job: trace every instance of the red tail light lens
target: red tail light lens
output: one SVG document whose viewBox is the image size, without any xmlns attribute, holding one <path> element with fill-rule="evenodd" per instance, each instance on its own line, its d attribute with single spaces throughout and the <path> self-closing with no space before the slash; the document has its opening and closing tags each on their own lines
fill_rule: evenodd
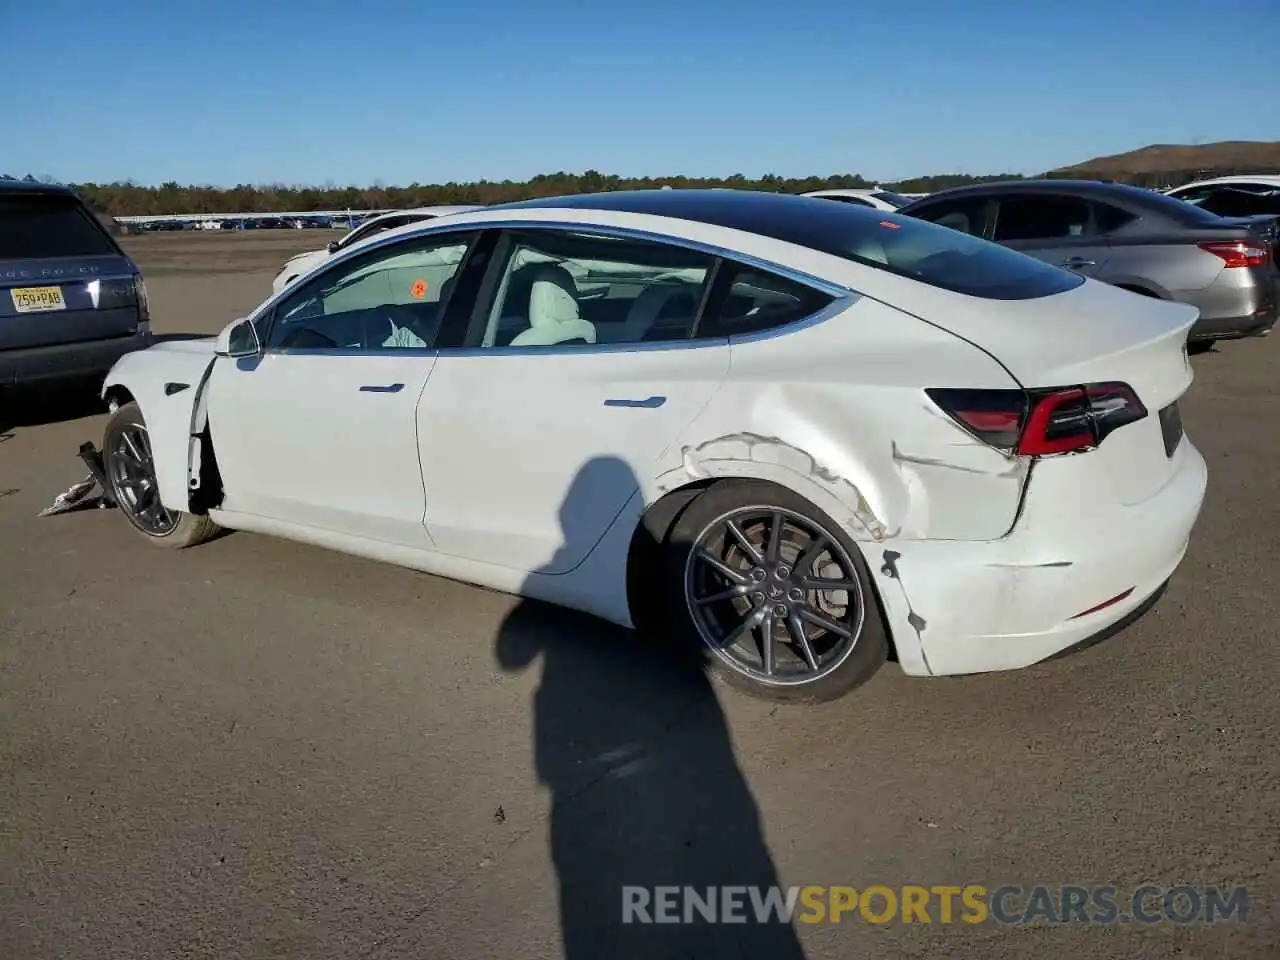
<svg viewBox="0 0 1280 960">
<path fill-rule="evenodd" d="M 1034 391 L 930 389 L 925 392 L 941 409 L 980 439 L 999 449 L 1025 456 L 1045 456 L 1089 449 L 1098 445 L 1114 430 L 1145 417 L 1148 411 L 1128 384 L 1112 382 Z"/>
<path fill-rule="evenodd" d="M 1199 248 L 1222 258 L 1226 268 L 1257 267 L 1265 265 L 1269 259 L 1269 251 L 1267 246 L 1261 242 L 1247 241 L 1223 241 L 1221 242 L 1207 242 L 1199 244 Z"/>
</svg>

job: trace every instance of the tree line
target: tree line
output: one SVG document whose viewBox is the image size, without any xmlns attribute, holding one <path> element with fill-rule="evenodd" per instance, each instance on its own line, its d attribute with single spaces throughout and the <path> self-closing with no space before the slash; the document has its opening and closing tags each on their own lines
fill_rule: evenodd
<svg viewBox="0 0 1280 960">
<path fill-rule="evenodd" d="M 991 175 L 943 174 L 889 182 L 876 182 L 855 174 L 791 178 L 770 174 L 756 179 L 737 174 L 721 178 L 675 176 L 628 178 L 589 170 L 582 173 L 561 172 L 538 175 L 527 181 L 499 181 L 453 182 L 431 185 L 415 183 L 405 186 L 311 186 L 278 184 L 225 187 L 181 184 L 171 181 L 152 187 L 131 182 L 67 184 L 97 212 L 112 216 L 226 213 L 244 212 L 264 214 L 323 210 L 400 209 L 441 204 L 493 204 L 558 195 L 634 189 L 716 187 L 797 193 L 821 189 L 881 187 L 905 193 L 927 193 L 962 185 L 1003 180 L 1024 179 L 1021 174 L 1006 173 Z M 1084 178 L 1111 178 L 1150 187 L 1172 187 L 1211 175 L 1269 171 L 1199 170 L 1121 175 L 1099 170 L 1074 169 L 1052 172 L 1049 176 Z M 20 178 L 28 182 L 51 182 L 28 174 Z M 1 174 L 0 179 L 19 179 Z"/>
<path fill-rule="evenodd" d="M 494 204 L 559 195 L 636 189 L 716 187 L 798 193 L 820 189 L 881 187 L 908 192 L 930 192 L 946 187 L 1020 177 L 1016 174 L 981 176 L 954 174 L 919 178 L 892 183 L 878 183 L 857 174 L 789 178 L 771 174 L 755 179 L 739 174 L 721 178 L 680 176 L 628 178 L 588 170 L 582 173 L 560 172 L 535 176 L 527 181 L 479 181 L 466 183 L 354 186 L 257 185 L 243 184 L 225 188 L 203 185 L 184 185 L 171 181 L 152 187 L 131 182 L 67 184 L 96 211 L 113 216 L 226 213 L 240 212 L 264 214 L 323 210 L 400 209 L 441 204 Z M 20 179 L 30 182 L 50 182 L 29 174 Z"/>
</svg>

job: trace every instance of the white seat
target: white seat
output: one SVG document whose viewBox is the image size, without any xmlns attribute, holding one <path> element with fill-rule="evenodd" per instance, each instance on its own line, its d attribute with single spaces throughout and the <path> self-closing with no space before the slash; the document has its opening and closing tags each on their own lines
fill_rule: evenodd
<svg viewBox="0 0 1280 960">
<path fill-rule="evenodd" d="M 564 271 L 554 268 L 540 268 L 534 276 L 529 297 L 528 321 L 530 327 L 511 339 L 510 346 L 549 346 L 576 340 L 583 340 L 590 344 L 596 343 L 596 330 L 593 324 L 581 318 L 577 301 L 570 287 L 571 280 Z"/>
</svg>

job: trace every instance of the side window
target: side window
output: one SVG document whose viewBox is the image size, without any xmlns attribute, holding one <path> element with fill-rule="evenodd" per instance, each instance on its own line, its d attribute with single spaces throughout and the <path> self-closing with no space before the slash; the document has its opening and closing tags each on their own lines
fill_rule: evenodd
<svg viewBox="0 0 1280 960">
<path fill-rule="evenodd" d="M 1109 234 L 1123 227 L 1137 219 L 1134 214 L 1106 203 L 1094 203 L 1094 210 L 1097 228 L 1100 234 Z"/>
<path fill-rule="evenodd" d="M 1220 187 L 1214 186 L 1202 186 L 1177 192 L 1173 194 L 1174 197 L 1189 203 L 1198 204 Z"/>
<path fill-rule="evenodd" d="M 466 343 L 483 347 L 524 347 L 678 341 L 690 337 L 714 262 L 713 256 L 663 243 L 554 230 L 510 233 L 508 253 L 487 311 L 474 324 Z"/>
<path fill-rule="evenodd" d="M 842 195 L 838 195 L 827 198 L 841 202 L 864 206 L 865 207 L 873 207 L 871 203 L 862 197 Z"/>
<path fill-rule="evenodd" d="M 390 217 L 368 223 L 357 228 L 348 238 L 344 246 L 354 244 L 391 229 L 405 225 L 409 221 L 401 217 Z"/>
<path fill-rule="evenodd" d="M 805 318 L 821 310 L 832 301 L 832 297 L 804 285 L 768 272 L 724 261 L 720 270 L 721 293 L 713 298 L 714 312 L 705 318 L 699 329 L 699 336 L 716 338 L 754 333 L 779 327 Z"/>
<path fill-rule="evenodd" d="M 999 202 L 998 211 L 993 239 L 999 242 L 1083 237 L 1089 233 L 1090 213 L 1088 202 L 1070 197 L 1021 195 L 1008 197 Z"/>
<path fill-rule="evenodd" d="M 912 216 L 974 236 L 982 237 L 985 226 L 985 213 L 987 201 L 983 198 L 959 198 L 937 202 L 911 212 Z"/>
<path fill-rule="evenodd" d="M 339 264 L 313 278 L 278 304 L 267 341 L 267 350 L 318 349 L 373 351 L 404 348 L 431 349 L 434 345 L 453 278 L 460 267 L 473 236 L 452 234 L 411 239 L 372 251 Z"/>
</svg>

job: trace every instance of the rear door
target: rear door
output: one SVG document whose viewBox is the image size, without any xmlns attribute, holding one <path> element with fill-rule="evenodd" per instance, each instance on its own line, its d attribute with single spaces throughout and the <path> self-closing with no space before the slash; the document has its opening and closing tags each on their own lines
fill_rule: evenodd
<svg viewBox="0 0 1280 960">
<path fill-rule="evenodd" d="M 146 319 L 140 281 L 134 267 L 105 230 L 74 195 L 0 187 L 0 350 L 99 340 L 132 336 Z"/>
<path fill-rule="evenodd" d="M 574 568 L 588 555 L 664 454 L 718 391 L 731 360 L 727 339 L 688 343 L 716 261 L 710 255 L 655 241 L 629 239 L 599 232 L 541 228 L 505 235 L 459 349 L 441 351 L 418 410 L 418 432 L 427 498 L 427 527 L 434 545 L 444 553 L 511 568 L 558 575 Z"/>
<path fill-rule="evenodd" d="M 1018 192 L 1000 196 L 996 205 L 992 239 L 1011 248 L 1087 277 L 1096 277 L 1105 267 L 1111 251 L 1096 222 L 1093 205 L 1088 201 L 1074 196 Z"/>
</svg>

